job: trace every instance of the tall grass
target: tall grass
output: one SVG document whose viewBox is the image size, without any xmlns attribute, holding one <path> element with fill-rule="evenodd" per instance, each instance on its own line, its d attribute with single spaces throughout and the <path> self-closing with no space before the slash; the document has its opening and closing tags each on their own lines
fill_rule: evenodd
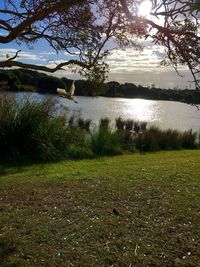
<svg viewBox="0 0 200 267">
<path fill-rule="evenodd" d="M 14 97 L 6 95 L 0 98 L 0 155 L 3 156 L 13 156 L 11 157 L 26 156 L 40 160 L 58 159 L 66 154 L 66 149 L 68 142 L 66 127 L 66 120 L 64 116 L 54 117 L 53 114 L 53 104 L 50 99 L 46 99 L 41 102 L 35 101 L 25 98 L 19 103 Z"/>
<path fill-rule="evenodd" d="M 122 134 L 118 131 L 112 130 L 110 126 L 110 120 L 107 118 L 103 119 L 101 119 L 99 125 L 98 129 L 93 131 L 91 134 L 91 143 L 92 149 L 95 154 L 100 156 L 109 155 L 114 155 L 121 154 L 122 152 Z"/>
<path fill-rule="evenodd" d="M 116 119 L 116 124 L 114 128 L 110 126 L 111 124 L 108 118 L 101 119 L 97 128 L 91 128 L 91 120 L 85 120 L 75 115 L 69 117 L 65 112 L 61 116 L 54 108 L 55 104 L 52 100 L 47 98 L 42 101 L 36 101 L 25 98 L 19 102 L 12 96 L 5 95 L 0 97 L 0 157 L 7 157 L 14 158 L 25 157 L 40 161 L 53 160 L 58 160 L 62 158 L 71 158 L 75 159 L 86 158 L 91 158 L 97 156 L 101 156 L 121 154 L 124 151 L 151 151 L 177 149 L 194 149 L 199 147 L 199 140 L 197 143 L 197 134 L 192 132 L 192 130 L 184 132 L 183 133 L 176 130 L 162 130 L 154 126 L 147 128 L 147 122 L 139 122 L 132 120 L 124 120 L 121 118 Z"/>
<path fill-rule="evenodd" d="M 119 132 L 112 132 L 108 130 L 104 130 L 100 129 L 99 131 L 93 133 L 91 136 L 92 151 L 97 155 L 102 156 L 109 155 L 113 155 L 122 154 L 122 149 L 121 136 Z"/>
<path fill-rule="evenodd" d="M 82 129 L 84 129 L 89 133 L 90 132 L 90 128 L 91 124 L 92 121 L 89 119 L 78 118 L 78 127 Z"/>
<path fill-rule="evenodd" d="M 182 133 L 176 130 L 172 130 L 170 129 L 166 130 L 162 130 L 157 127 L 153 126 L 147 130 L 139 134 L 138 135 L 135 140 L 136 144 L 136 148 L 141 151 L 151 151 L 166 150 L 187 149 L 194 149 L 198 147 L 196 135 L 196 133 L 193 133 L 192 130 L 188 131 L 186 131 Z"/>
<path fill-rule="evenodd" d="M 69 118 L 67 126 L 68 137 L 70 141 L 70 142 L 67 148 L 67 156 L 70 158 L 74 159 L 93 158 L 94 156 L 93 152 L 91 148 L 90 135 L 90 130 L 91 120 L 86 120 L 82 118 L 81 118 L 76 114 L 74 114 Z"/>
<path fill-rule="evenodd" d="M 188 130 L 190 131 L 184 131 L 186 132 L 182 133 L 181 139 L 182 145 L 183 148 L 188 149 L 194 149 L 198 147 L 198 145 L 196 141 L 197 139 L 197 133 L 193 133 L 192 130 Z"/>
</svg>

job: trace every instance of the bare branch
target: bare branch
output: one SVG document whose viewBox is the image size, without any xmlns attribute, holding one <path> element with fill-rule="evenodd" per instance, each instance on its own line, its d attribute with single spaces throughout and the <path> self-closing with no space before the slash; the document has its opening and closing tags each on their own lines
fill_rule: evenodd
<svg viewBox="0 0 200 267">
<path fill-rule="evenodd" d="M 59 70 L 64 70 L 63 67 L 71 65 L 76 65 L 81 67 L 85 69 L 89 69 L 91 66 L 88 65 L 77 60 L 69 60 L 69 61 L 58 64 L 56 67 L 52 68 L 47 67 L 45 66 L 30 64 L 23 63 L 18 61 L 14 61 L 6 60 L 7 61 L 2 61 L 0 62 L 0 66 L 1 68 L 12 67 L 17 67 L 31 69 L 35 70 L 48 72 L 53 73 Z"/>
<path fill-rule="evenodd" d="M 164 26 L 158 25 L 153 21 L 145 18 L 132 15 L 131 11 L 130 11 L 126 0 L 120 0 L 121 5 L 124 12 L 129 20 L 137 24 L 142 24 L 146 27 L 150 27 L 148 32 L 148 36 L 151 37 L 154 43 L 159 44 L 166 47 L 167 56 L 165 64 L 171 64 L 178 73 L 178 64 L 186 64 L 191 72 L 195 82 L 196 88 L 200 88 L 200 80 L 198 76 L 200 67 L 200 48 L 199 50 L 200 37 L 198 34 L 199 25 L 199 21 L 197 18 L 194 22 L 194 15 L 192 15 L 190 11 L 191 7 L 190 3 L 181 1 L 160 1 L 159 5 L 155 0 L 155 12 L 151 14 L 153 14 L 157 17 L 161 15 L 165 17 Z M 164 11 L 159 13 L 159 9 L 164 7 Z M 155 30 L 157 31 L 155 34 Z"/>
<path fill-rule="evenodd" d="M 75 56 L 76 60 L 69 61 L 52 69 L 44 66 L 38 66 L 22 63 L 15 60 L 18 55 L 19 50 L 15 56 L 6 61 L 0 62 L 0 67 L 24 67 L 52 72 L 65 66 L 70 65 L 77 65 L 87 70 L 91 67 L 91 72 L 99 71 L 99 73 L 105 73 L 105 65 L 102 60 L 108 55 L 108 50 L 105 49 L 106 43 L 112 38 L 115 47 L 130 47 L 137 48 L 139 47 L 134 40 L 137 38 L 149 38 L 156 44 L 161 45 L 166 48 L 166 58 L 164 64 L 171 64 L 177 72 L 179 64 L 186 64 L 191 72 L 193 76 L 196 87 L 200 86 L 199 72 L 200 68 L 200 51 L 199 46 L 200 42 L 199 27 L 200 22 L 198 12 L 199 4 L 194 0 L 189 1 L 177 0 L 151 0 L 153 4 L 152 16 L 156 18 L 162 17 L 162 23 L 157 23 L 156 20 L 138 16 L 137 11 L 140 1 L 122 0 L 56 0 L 26 0 L 20 1 L 4 0 L 5 8 L 0 8 L 0 27 L 3 31 L 0 35 L 0 43 L 4 44 L 8 44 L 15 41 L 19 44 L 26 43 L 29 47 L 39 40 L 46 40 L 50 46 L 58 53 L 61 51 L 66 51 Z"/>
<path fill-rule="evenodd" d="M 13 61 L 16 57 L 17 59 L 18 55 L 21 51 L 22 50 L 18 50 L 14 56 L 5 61 L 6 62 Z M 1 65 L 1 61 L 0 63 Z"/>
</svg>

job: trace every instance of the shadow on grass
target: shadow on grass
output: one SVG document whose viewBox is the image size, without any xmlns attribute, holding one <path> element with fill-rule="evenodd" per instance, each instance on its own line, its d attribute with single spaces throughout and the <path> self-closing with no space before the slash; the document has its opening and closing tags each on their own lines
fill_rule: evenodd
<svg viewBox="0 0 200 267">
<path fill-rule="evenodd" d="M 19 173 L 25 169 L 25 168 L 37 165 L 42 165 L 42 166 L 49 163 L 55 163 L 55 161 L 48 161 L 43 162 L 38 160 L 32 160 L 28 158 L 23 157 L 16 159 L 17 158 L 12 158 L 8 157 L 10 158 L 0 158 L 0 176 L 3 175 L 14 173 Z"/>
</svg>

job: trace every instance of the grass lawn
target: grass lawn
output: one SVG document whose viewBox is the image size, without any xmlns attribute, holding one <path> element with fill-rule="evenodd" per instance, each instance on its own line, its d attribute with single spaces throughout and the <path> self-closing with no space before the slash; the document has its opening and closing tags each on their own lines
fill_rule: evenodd
<svg viewBox="0 0 200 267">
<path fill-rule="evenodd" d="M 142 154 L 135 154 L 91 160 L 71 161 L 65 161 L 58 163 L 13 166 L 8 164 L 0 164 L 0 266 L 88 266 L 126 266 L 130 267 L 149 266 L 200 266 L 200 150 L 190 151 L 165 152 Z"/>
</svg>

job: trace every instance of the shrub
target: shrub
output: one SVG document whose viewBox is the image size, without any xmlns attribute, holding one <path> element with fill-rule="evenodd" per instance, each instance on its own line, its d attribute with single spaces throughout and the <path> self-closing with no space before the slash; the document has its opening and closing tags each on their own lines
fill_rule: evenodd
<svg viewBox="0 0 200 267">
<path fill-rule="evenodd" d="M 94 154 L 90 146 L 89 145 L 89 144 L 85 146 L 79 146 L 72 144 L 70 144 L 67 150 L 67 154 L 69 158 L 73 159 L 77 159 L 92 158 L 94 157 Z"/>
<path fill-rule="evenodd" d="M 125 126 L 125 121 L 120 117 L 115 120 L 116 122 L 116 128 L 119 130 L 124 130 Z"/>
<path fill-rule="evenodd" d="M 182 133 L 181 139 L 182 147 L 188 149 L 194 149 L 198 147 L 198 145 L 196 141 L 197 141 L 197 133 L 193 133 L 192 130 L 188 130 L 190 131 L 184 131 L 186 132 Z"/>
<path fill-rule="evenodd" d="M 60 79 L 56 77 L 50 76 L 46 76 L 42 78 L 41 78 L 38 85 L 39 89 L 40 92 L 47 93 L 57 93 L 56 91 L 58 87 L 60 88 L 64 88 L 66 87 L 64 82 Z"/>
<path fill-rule="evenodd" d="M 78 118 L 78 127 L 80 127 L 80 128 L 85 130 L 89 133 L 90 132 L 90 128 L 91 124 L 92 121 L 88 119 Z"/>
<path fill-rule="evenodd" d="M 99 124 L 99 129 L 102 130 L 108 130 L 109 132 L 109 128 L 110 120 L 107 118 L 101 118 Z"/>
<path fill-rule="evenodd" d="M 181 134 L 180 132 L 176 130 L 168 129 L 169 130 L 161 131 L 160 136 L 161 134 L 161 139 L 159 145 L 160 149 L 164 150 L 179 149 L 181 148 Z"/>
<path fill-rule="evenodd" d="M 141 131 L 145 131 L 147 127 L 147 122 L 143 121 L 144 122 L 140 122 L 140 125 Z"/>
<path fill-rule="evenodd" d="M 64 117 L 54 117 L 56 118 L 52 118 L 48 121 L 42 125 L 38 126 L 38 131 L 35 131 L 35 132 L 37 136 L 33 136 L 35 143 L 35 150 L 33 150 L 33 157 L 35 157 L 35 155 L 40 155 L 41 160 L 58 160 L 64 157 L 66 157 L 67 153 L 66 152 L 70 141 L 68 131 L 67 133 L 66 126 L 66 121 Z"/>
<path fill-rule="evenodd" d="M 90 136 L 89 134 L 90 122 L 89 120 L 85 120 L 81 118 L 80 118 L 78 114 L 75 113 L 69 118 L 67 126 L 68 138 L 70 140 L 70 144 L 73 144 L 77 146 L 84 146 L 88 145 L 88 137 Z"/>
<path fill-rule="evenodd" d="M 135 122 L 134 126 L 134 130 L 137 134 L 138 133 L 141 131 L 141 127 L 139 122 Z"/>
<path fill-rule="evenodd" d="M 66 112 L 62 115 L 54 110 L 55 104 L 51 99 L 45 97 L 42 101 L 26 98 L 16 100 L 13 96 L 4 95 L 0 97 L 0 157 L 9 157 L 13 158 L 26 157 L 39 160 L 58 160 L 65 157 L 74 159 L 91 158 L 96 155 L 101 156 L 121 154 L 123 150 L 128 150 L 133 151 L 136 149 L 140 151 L 150 151 L 176 149 L 193 149 L 198 147 L 197 134 L 192 132 L 192 130 L 181 133 L 175 130 L 162 130 L 157 127 L 153 126 L 147 129 L 145 123 L 135 122 L 131 120 L 123 120 L 119 117 L 116 121 L 116 129 L 111 129 L 109 119 L 105 118 L 100 120 L 99 127 L 91 132 L 90 127 L 91 121 L 82 119 L 75 114 L 68 119 Z"/>
<path fill-rule="evenodd" d="M 125 130 L 130 131 L 132 130 L 134 125 L 134 121 L 129 119 L 130 120 L 126 120 L 125 123 Z"/>
<path fill-rule="evenodd" d="M 66 129 L 66 119 L 61 116 L 57 117 L 53 116 L 53 104 L 50 99 L 46 99 L 41 102 L 35 101 L 31 101 L 27 98 L 22 99 L 19 104 L 14 97 L 6 95 L 0 99 L 0 152 L 1 156 L 6 155 L 16 157 L 23 156 L 27 156 L 41 160 L 47 160 L 51 159 L 56 160 L 64 155 L 69 141 Z"/>
<path fill-rule="evenodd" d="M 149 129 L 143 133 L 139 133 L 135 140 L 136 144 L 136 148 L 141 151 L 155 151 L 160 149 L 159 146 L 158 142 L 160 131 L 157 127 L 150 127 L 150 129 Z"/>
<path fill-rule="evenodd" d="M 116 131 L 112 132 L 108 127 L 107 129 L 105 128 L 99 127 L 99 129 L 91 134 L 91 141 L 92 149 L 94 153 L 101 156 L 106 155 L 114 155 L 121 154 L 122 152 L 122 134 L 118 131 Z"/>
<path fill-rule="evenodd" d="M 196 134 L 191 131 L 187 131 L 182 133 L 176 130 L 169 129 L 167 130 L 162 130 L 157 127 L 153 126 L 139 134 L 135 140 L 136 144 L 136 148 L 141 151 L 151 151 L 164 150 L 179 149 L 183 148 L 190 149 L 197 148 L 196 138 Z"/>
<path fill-rule="evenodd" d="M 198 148 L 200 148 L 200 130 L 198 136 L 198 142 L 197 140 L 198 144 Z"/>
</svg>

